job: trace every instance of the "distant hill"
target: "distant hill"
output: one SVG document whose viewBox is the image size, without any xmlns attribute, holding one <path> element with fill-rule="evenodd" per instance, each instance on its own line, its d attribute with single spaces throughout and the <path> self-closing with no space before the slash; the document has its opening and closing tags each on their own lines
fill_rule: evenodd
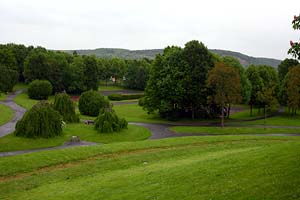
<svg viewBox="0 0 300 200">
<path fill-rule="evenodd" d="M 111 58 L 116 57 L 126 59 L 141 59 L 143 58 L 154 59 L 156 54 L 162 53 L 163 49 L 138 50 L 136 50 L 120 49 L 116 48 L 97 48 L 99 49 L 87 50 L 76 50 L 78 54 L 83 55 L 94 55 L 98 57 L 105 58 Z M 247 66 L 251 64 L 258 65 L 267 65 L 272 66 L 276 68 L 280 64 L 281 60 L 269 58 L 253 57 L 237 52 L 229 51 L 225 50 L 211 49 L 210 51 L 220 55 L 221 56 L 231 56 L 236 58 L 240 61 L 243 66 Z M 63 52 L 71 53 L 75 50 L 66 50 Z"/>
</svg>

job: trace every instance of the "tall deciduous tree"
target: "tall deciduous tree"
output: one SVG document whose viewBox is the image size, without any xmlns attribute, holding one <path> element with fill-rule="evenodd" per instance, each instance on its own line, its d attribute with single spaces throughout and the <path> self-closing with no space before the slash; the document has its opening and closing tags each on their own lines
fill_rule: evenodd
<svg viewBox="0 0 300 200">
<path fill-rule="evenodd" d="M 287 58 L 283 60 L 278 66 L 278 72 L 279 80 L 282 82 L 286 74 L 288 73 L 289 69 L 300 64 L 299 63 L 298 61 L 294 59 L 289 59 Z"/>
<path fill-rule="evenodd" d="M 231 67 L 230 67 L 223 63 L 217 63 L 214 68 L 210 71 L 209 70 L 207 82 L 208 87 L 212 89 L 213 95 L 211 96 L 211 100 L 212 102 L 218 104 L 221 109 L 221 125 L 223 128 L 224 124 L 224 109 L 226 106 L 228 111 L 230 109 L 229 108 L 232 103 L 236 103 L 240 102 L 241 98 L 241 88 L 239 71 Z"/>
<path fill-rule="evenodd" d="M 290 69 L 287 75 L 287 97 L 288 97 L 287 101 L 290 112 L 292 115 L 296 114 L 297 110 L 300 106 L 300 67 L 294 67 Z"/>
<path fill-rule="evenodd" d="M 84 61 L 85 67 L 83 72 L 84 76 L 83 78 L 84 80 L 84 84 L 87 90 L 93 89 L 91 90 L 97 90 L 98 88 L 98 68 L 97 61 L 95 57 L 93 56 L 86 56 L 84 57 Z"/>
<path fill-rule="evenodd" d="M 164 50 L 163 55 L 158 55 L 153 62 L 150 74 L 150 78 L 147 85 L 145 95 L 145 101 L 144 108 L 150 111 L 158 110 L 161 116 L 167 118 L 175 118 L 184 116 L 193 118 L 207 115 L 209 111 L 207 103 L 207 91 L 206 85 L 207 73 L 214 66 L 212 57 L 205 46 L 197 41 L 192 41 L 187 43 L 183 49 L 176 47 L 168 47 Z"/>
</svg>

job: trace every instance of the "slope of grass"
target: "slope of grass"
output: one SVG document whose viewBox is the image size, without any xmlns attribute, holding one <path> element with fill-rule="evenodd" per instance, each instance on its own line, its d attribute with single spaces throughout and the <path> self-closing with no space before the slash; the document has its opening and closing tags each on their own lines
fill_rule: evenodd
<svg viewBox="0 0 300 200">
<path fill-rule="evenodd" d="M 292 133 L 290 134 L 296 133 L 300 134 L 300 126 L 299 129 L 285 128 L 273 128 L 253 127 L 223 127 L 225 128 L 217 127 L 212 127 L 182 126 L 174 126 L 169 129 L 175 132 L 184 133 L 213 134 L 222 134 L 226 135 L 231 134 L 229 135 L 238 134 L 262 134 L 283 133 Z"/>
<path fill-rule="evenodd" d="M 6 123 L 12 119 L 14 117 L 14 113 L 13 109 L 12 109 L 9 107 L 5 105 L 1 104 L 0 105 L 0 126 Z"/>
<path fill-rule="evenodd" d="M 25 200 L 46 199 L 124 199 L 213 199 L 300 199 L 300 164 L 299 153 L 300 143 L 298 138 L 262 137 L 255 137 L 223 136 L 221 137 L 203 137 L 177 138 L 162 140 L 112 144 L 92 147 L 80 147 L 69 149 L 35 153 L 4 158 L 0 159 L 0 199 L 20 199 Z"/>
<path fill-rule="evenodd" d="M 108 86 L 104 85 L 101 85 L 98 87 L 98 91 L 111 91 L 124 90 L 124 88 L 118 85 L 106 85 Z"/>
<path fill-rule="evenodd" d="M 6 99 L 7 96 L 8 95 L 0 92 L 0 101 L 2 101 Z"/>
<path fill-rule="evenodd" d="M 14 151 L 21 150 L 42 148 L 62 145 L 63 143 L 71 138 L 71 136 L 79 136 L 82 140 L 91 142 L 110 143 L 124 141 L 135 141 L 147 139 L 151 135 L 150 131 L 145 128 L 139 126 L 129 125 L 127 130 L 126 128 L 120 132 L 116 133 L 112 133 L 100 134 L 94 129 L 92 125 L 87 125 L 80 123 L 82 124 L 69 124 L 64 128 L 63 132 L 63 136 L 53 138 L 49 139 L 32 139 L 17 137 L 12 134 L 0 138 L 0 152 Z"/>
</svg>

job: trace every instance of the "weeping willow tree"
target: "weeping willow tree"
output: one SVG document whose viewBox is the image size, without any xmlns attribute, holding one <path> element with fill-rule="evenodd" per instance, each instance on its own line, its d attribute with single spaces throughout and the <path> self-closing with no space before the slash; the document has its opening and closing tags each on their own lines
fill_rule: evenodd
<svg viewBox="0 0 300 200">
<path fill-rule="evenodd" d="M 75 112 L 75 108 L 74 104 L 70 98 L 66 93 L 63 93 L 55 95 L 55 98 L 53 108 L 59 112 L 62 116 L 63 117 L 63 121 L 71 123 L 74 123 L 79 122 L 79 118 L 76 114 Z"/>
<path fill-rule="evenodd" d="M 17 136 L 29 138 L 49 138 L 61 135 L 62 133 L 62 118 L 58 111 L 54 110 L 51 105 L 43 101 L 33 106 L 30 110 L 26 112 L 21 120 L 17 122 L 16 127 L 14 134 Z"/>
<path fill-rule="evenodd" d="M 98 132 L 102 133 L 106 133 L 119 132 L 123 129 L 127 128 L 128 124 L 126 120 L 123 118 L 119 118 L 111 107 L 109 108 L 105 108 L 101 109 L 98 117 L 96 118 L 95 123 L 95 128 Z"/>
</svg>

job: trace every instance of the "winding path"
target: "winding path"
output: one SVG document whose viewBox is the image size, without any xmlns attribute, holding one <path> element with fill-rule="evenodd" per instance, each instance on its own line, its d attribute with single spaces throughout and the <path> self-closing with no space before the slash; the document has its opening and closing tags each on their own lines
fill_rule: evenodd
<svg viewBox="0 0 300 200">
<path fill-rule="evenodd" d="M 0 127 L 0 137 L 2 137 L 8 134 L 13 132 L 15 130 L 15 126 L 18 120 L 20 120 L 25 112 L 26 112 L 26 109 L 16 104 L 13 100 L 15 97 L 17 95 L 23 92 L 23 90 L 19 90 L 15 92 L 8 95 L 6 99 L 2 101 L 0 101 L 0 103 L 9 107 L 13 109 L 14 111 L 14 116 L 12 120 L 5 124 L 1 126 Z"/>
<path fill-rule="evenodd" d="M 184 133 L 177 133 L 170 130 L 171 127 L 176 126 L 219 126 L 219 122 L 176 122 L 166 124 L 154 123 L 148 123 L 130 122 L 129 124 L 137 125 L 142 126 L 150 130 L 152 134 L 150 140 L 156 139 L 160 139 L 174 137 L 199 136 L 225 136 L 221 134 L 206 134 Z M 1 126 L 0 127 L 0 138 L 11 133 L 15 130 L 15 126 L 18 120 L 22 118 L 27 109 L 25 109 L 15 103 L 13 100 L 15 96 L 23 92 L 23 90 L 19 90 L 13 93 L 12 93 L 7 96 L 6 100 L 0 101 L 0 103 L 8 106 L 13 109 L 15 113 L 13 119 L 9 122 Z M 0 152 L 0 157 L 9 156 L 28 153 L 49 150 L 58 149 L 62 149 L 77 146 L 87 146 L 101 144 L 99 143 L 82 141 L 74 143 L 67 142 L 60 146 L 44 148 L 28 150 L 17 151 L 9 152 Z M 287 128 L 299 128 L 299 134 L 246 134 L 248 135 L 242 134 L 245 136 L 300 136 L 300 127 L 290 126 L 289 127 L 285 126 L 265 126 L 272 128 L 280 128 L 284 127 Z M 138 102 L 116 102 L 115 105 L 122 104 L 135 104 Z M 246 127 L 265 127 L 260 125 L 249 125 Z M 229 125 L 232 126 L 238 127 L 242 126 L 237 124 L 235 125 Z M 256 121 L 263 118 L 257 118 Z M 249 120 L 241 120 L 244 121 L 251 121 Z M 237 136 L 237 134 L 234 135 Z"/>
</svg>

